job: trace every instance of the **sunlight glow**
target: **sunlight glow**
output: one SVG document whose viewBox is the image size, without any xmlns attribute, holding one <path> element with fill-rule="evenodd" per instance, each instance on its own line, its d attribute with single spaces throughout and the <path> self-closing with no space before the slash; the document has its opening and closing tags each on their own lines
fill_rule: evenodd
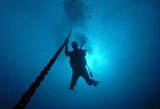
<svg viewBox="0 0 160 109">
<path fill-rule="evenodd" d="M 101 51 L 100 47 L 95 45 L 93 47 L 93 52 L 91 53 L 87 53 L 86 60 L 87 58 L 87 63 L 90 69 L 95 72 L 99 71 L 101 69 L 102 70 L 105 66 L 107 60 L 103 53 Z"/>
</svg>

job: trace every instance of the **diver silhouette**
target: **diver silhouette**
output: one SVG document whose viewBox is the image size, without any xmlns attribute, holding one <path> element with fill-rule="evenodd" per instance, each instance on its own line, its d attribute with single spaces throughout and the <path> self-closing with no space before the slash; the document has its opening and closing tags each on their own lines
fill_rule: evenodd
<svg viewBox="0 0 160 109">
<path fill-rule="evenodd" d="M 85 57 L 86 55 L 86 50 L 79 48 L 78 49 L 78 45 L 76 41 L 73 41 L 71 44 L 71 45 L 73 49 L 73 51 L 68 51 L 68 41 L 70 40 L 66 39 L 65 42 L 65 55 L 69 57 L 70 57 L 70 61 L 69 62 L 72 69 L 72 73 L 73 71 L 71 81 L 69 88 L 71 90 L 75 91 L 74 88 L 77 83 L 78 78 L 81 76 L 86 82 L 89 86 L 97 86 L 99 82 L 100 81 L 96 81 L 92 79 L 90 79 L 88 72 L 86 68 L 87 62 Z"/>
</svg>

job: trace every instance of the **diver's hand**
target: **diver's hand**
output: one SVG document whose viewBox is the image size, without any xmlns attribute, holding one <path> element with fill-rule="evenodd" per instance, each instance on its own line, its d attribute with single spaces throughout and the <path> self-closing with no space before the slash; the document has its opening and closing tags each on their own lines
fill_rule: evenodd
<svg viewBox="0 0 160 109">
<path fill-rule="evenodd" d="M 65 40 L 65 45 L 67 45 L 69 41 L 69 39 L 67 37 Z"/>
</svg>

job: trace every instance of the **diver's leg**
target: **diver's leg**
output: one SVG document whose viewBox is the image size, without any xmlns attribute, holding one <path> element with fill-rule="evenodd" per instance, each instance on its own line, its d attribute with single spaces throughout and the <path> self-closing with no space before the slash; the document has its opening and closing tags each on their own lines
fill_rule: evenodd
<svg viewBox="0 0 160 109">
<path fill-rule="evenodd" d="M 92 79 L 91 80 L 89 76 L 86 68 L 83 68 L 82 73 L 81 75 L 89 86 L 93 85 L 96 86 L 98 85 L 99 81 L 96 81 Z"/>
<path fill-rule="evenodd" d="M 79 75 L 75 73 L 72 73 L 71 83 L 70 84 L 69 88 L 70 90 L 74 90 L 74 86 L 75 86 L 79 77 Z"/>
<path fill-rule="evenodd" d="M 89 76 L 86 68 L 84 67 L 82 70 L 81 75 L 88 85 L 91 86 L 93 84 Z"/>
</svg>

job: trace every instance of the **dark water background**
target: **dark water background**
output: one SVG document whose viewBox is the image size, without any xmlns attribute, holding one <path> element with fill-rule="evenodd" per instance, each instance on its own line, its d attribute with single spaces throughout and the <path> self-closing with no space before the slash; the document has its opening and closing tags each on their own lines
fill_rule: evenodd
<svg viewBox="0 0 160 109">
<path fill-rule="evenodd" d="M 0 0 L 0 60 L 1 61 L 0 68 L 0 109 L 10 109 L 19 101 L 21 96 L 27 89 L 50 59 L 63 42 L 69 31 L 72 24 L 73 27 L 72 35 L 69 43 L 74 40 L 78 41 L 78 44 L 81 45 L 83 39 L 87 40 L 84 46 L 88 50 L 87 55 L 88 64 L 94 75 L 94 78 L 100 81 L 99 87 L 88 87 L 82 78 L 80 78 L 76 87 L 76 93 L 69 91 L 68 88 L 70 82 L 71 72 L 67 57 L 65 56 L 63 51 L 58 59 L 26 107 L 26 109 L 160 109 L 160 37 L 160 0 L 77 0 L 5 0 Z"/>
</svg>

